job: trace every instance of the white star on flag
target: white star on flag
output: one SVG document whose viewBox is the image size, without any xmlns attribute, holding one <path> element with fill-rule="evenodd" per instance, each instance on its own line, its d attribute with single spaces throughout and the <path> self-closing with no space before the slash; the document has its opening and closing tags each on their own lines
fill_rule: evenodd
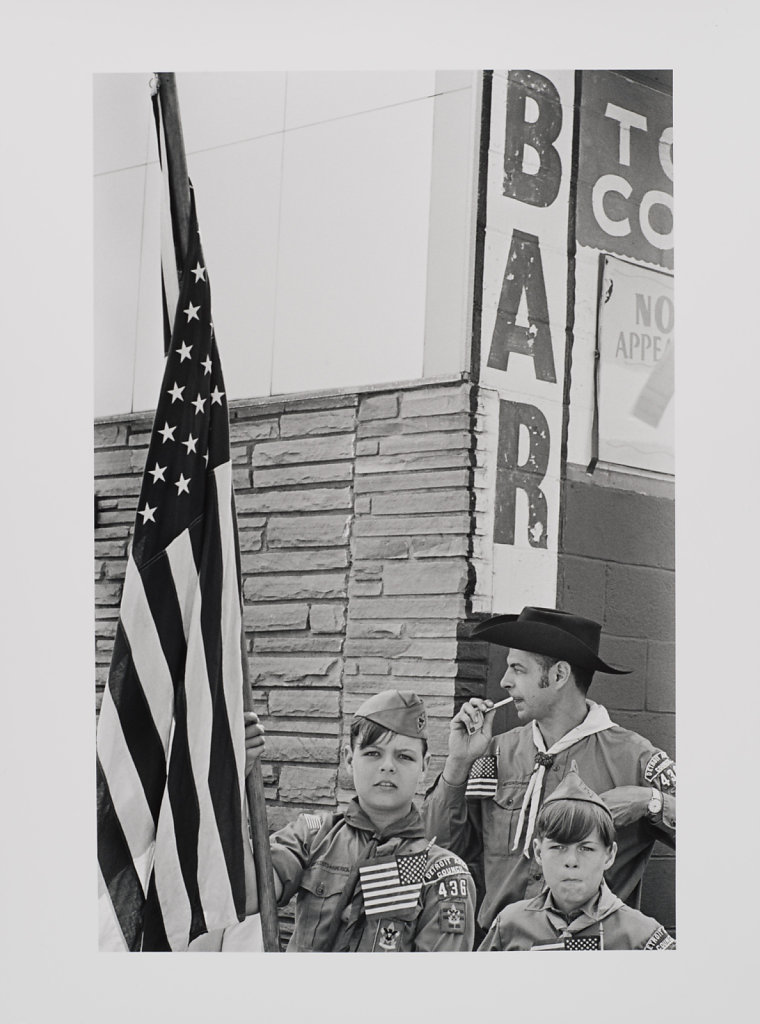
<svg viewBox="0 0 760 1024">
<path fill-rule="evenodd" d="M 196 414 L 203 413 L 206 399 L 201 398 L 200 393 L 197 397 L 191 404 L 196 407 Z"/>
<path fill-rule="evenodd" d="M 163 438 L 163 443 L 166 443 L 167 440 L 175 441 L 174 434 L 175 429 L 176 431 L 176 426 L 169 427 L 168 422 L 165 422 L 164 428 L 158 432 Z"/>
<path fill-rule="evenodd" d="M 139 514 L 143 516 L 143 525 L 148 521 L 156 522 L 155 521 L 153 513 L 155 512 L 157 507 L 150 507 L 147 502 L 143 510 L 138 510 Z"/>
<path fill-rule="evenodd" d="M 200 304 L 197 306 L 193 306 L 192 302 L 190 302 L 188 308 L 183 310 L 187 315 L 187 322 L 193 319 L 199 320 L 198 313 L 199 308 L 200 310 Z"/>
<path fill-rule="evenodd" d="M 204 374 L 210 374 L 212 370 L 212 361 L 209 355 L 205 360 L 200 363 L 204 368 Z"/>
<path fill-rule="evenodd" d="M 189 360 L 192 346 L 188 346 L 183 340 L 183 342 L 180 348 L 175 350 L 180 356 L 180 362 L 183 362 L 187 357 Z"/>
<path fill-rule="evenodd" d="M 153 482 L 155 483 L 159 480 L 165 481 L 164 473 L 167 467 L 166 466 L 162 467 L 156 462 L 155 468 L 148 473 L 153 476 Z"/>
<path fill-rule="evenodd" d="M 185 478 L 184 474 L 180 474 L 179 479 L 175 483 L 175 485 L 178 489 L 178 495 L 184 492 L 189 494 L 189 486 L 190 478 Z"/>
<path fill-rule="evenodd" d="M 183 401 L 182 397 L 182 393 L 185 389 L 185 385 L 180 387 L 176 382 L 171 390 L 170 388 L 167 393 L 172 396 L 172 405 L 177 400 Z"/>
<path fill-rule="evenodd" d="M 219 404 L 221 407 L 221 398 L 225 393 L 219 390 L 218 385 L 217 385 L 211 395 L 212 404 Z"/>
<path fill-rule="evenodd" d="M 196 451 L 197 438 L 193 438 L 192 434 L 189 434 L 187 439 L 181 443 L 186 446 L 187 450 L 187 454 L 189 454 Z"/>
<path fill-rule="evenodd" d="M 198 262 L 195 268 L 190 271 L 195 275 L 195 279 L 196 283 L 200 280 L 205 280 L 204 273 L 205 275 L 205 267 L 201 267 L 200 263 Z"/>
</svg>

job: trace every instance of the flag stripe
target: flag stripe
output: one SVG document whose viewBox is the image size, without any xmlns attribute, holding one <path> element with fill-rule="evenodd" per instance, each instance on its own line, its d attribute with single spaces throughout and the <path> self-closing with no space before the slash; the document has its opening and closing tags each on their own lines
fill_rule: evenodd
<svg viewBox="0 0 760 1024">
<path fill-rule="evenodd" d="M 155 826 L 155 817 L 148 804 L 139 774 L 124 740 L 120 722 L 109 691 L 105 690 L 100 715 L 97 742 L 99 757 L 98 763 L 103 774 L 103 784 L 107 780 L 109 800 L 144 892 L 145 892 L 152 861 Z"/>
<path fill-rule="evenodd" d="M 98 862 L 115 916 L 118 920 L 127 948 L 133 951 L 139 947 L 144 891 L 132 860 L 129 848 L 111 800 L 106 779 L 98 759 L 96 765 L 98 808 Z M 104 915 L 104 909 L 101 905 L 101 923 Z"/>
<path fill-rule="evenodd" d="M 128 949 L 117 917 L 101 870 L 98 868 L 98 898 L 99 920 L 99 947 L 101 951 L 111 952 L 115 951 L 122 952 Z"/>
</svg>

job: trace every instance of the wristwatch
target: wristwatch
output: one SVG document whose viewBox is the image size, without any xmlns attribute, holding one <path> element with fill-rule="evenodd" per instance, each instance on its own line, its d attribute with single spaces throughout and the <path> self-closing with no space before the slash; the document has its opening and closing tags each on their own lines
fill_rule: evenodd
<svg viewBox="0 0 760 1024">
<path fill-rule="evenodd" d="M 657 820 L 661 815 L 663 807 L 663 795 L 661 791 L 653 787 L 651 791 L 652 795 L 647 807 L 647 814 L 650 819 Z"/>
</svg>

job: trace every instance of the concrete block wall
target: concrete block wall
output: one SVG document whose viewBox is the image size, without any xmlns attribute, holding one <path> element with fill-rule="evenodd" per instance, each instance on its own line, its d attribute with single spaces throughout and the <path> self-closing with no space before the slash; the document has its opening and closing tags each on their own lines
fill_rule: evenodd
<svg viewBox="0 0 760 1024">
<path fill-rule="evenodd" d="M 601 483 L 571 469 L 563 489 L 563 525 L 558 584 L 558 606 L 594 618 L 603 624 L 601 656 L 611 664 L 632 669 L 632 675 L 617 677 L 596 674 L 588 696 L 607 706 L 614 721 L 645 736 L 675 759 L 675 643 L 674 500 L 666 494 L 652 494 Z M 675 926 L 674 857 L 668 848 L 658 843 L 644 880 L 641 908 L 672 930 Z"/>
</svg>

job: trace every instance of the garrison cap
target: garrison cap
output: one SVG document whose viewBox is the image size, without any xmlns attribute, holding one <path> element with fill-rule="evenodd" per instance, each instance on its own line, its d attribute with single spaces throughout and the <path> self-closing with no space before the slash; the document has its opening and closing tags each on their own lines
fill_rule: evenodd
<svg viewBox="0 0 760 1024">
<path fill-rule="evenodd" d="M 411 691 L 399 691 L 394 689 L 381 692 L 369 698 L 355 711 L 355 716 L 364 718 L 374 722 L 393 732 L 415 738 L 427 739 L 427 717 L 424 705 L 420 697 Z"/>
<path fill-rule="evenodd" d="M 591 803 L 601 807 L 612 817 L 610 809 L 596 792 L 592 790 L 579 776 L 576 760 L 572 760 L 570 770 L 552 793 L 542 802 L 544 807 L 553 801 L 564 800 Z"/>
</svg>

